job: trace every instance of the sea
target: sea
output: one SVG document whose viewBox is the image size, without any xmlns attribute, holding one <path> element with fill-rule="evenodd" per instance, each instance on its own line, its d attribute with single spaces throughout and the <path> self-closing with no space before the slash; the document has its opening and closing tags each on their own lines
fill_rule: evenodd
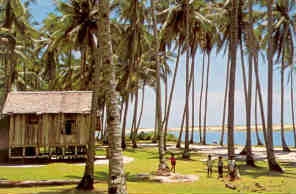
<svg viewBox="0 0 296 194">
<path fill-rule="evenodd" d="M 221 133 L 220 131 L 207 131 L 206 136 L 206 143 L 208 144 L 212 144 L 219 143 L 220 139 Z M 242 130 L 238 131 L 234 131 L 234 143 L 238 145 L 245 145 L 246 141 L 246 131 Z M 286 130 L 285 133 L 285 139 L 288 146 L 294 146 L 294 134 L 293 130 Z M 281 138 L 281 134 L 279 130 L 277 130 L 273 132 L 273 142 L 274 146 L 281 146 L 282 144 Z M 251 136 L 253 146 L 257 144 L 256 132 L 252 131 Z M 194 135 L 194 140 L 195 142 L 199 142 L 199 132 L 195 130 Z M 261 139 L 262 143 L 264 143 L 264 138 L 263 131 L 258 131 L 260 139 Z M 177 137 L 178 137 L 179 133 L 178 131 L 171 131 L 169 132 Z M 224 143 L 227 144 L 227 133 L 225 133 L 224 138 Z M 185 136 L 183 132 L 182 140 L 184 141 Z"/>
</svg>

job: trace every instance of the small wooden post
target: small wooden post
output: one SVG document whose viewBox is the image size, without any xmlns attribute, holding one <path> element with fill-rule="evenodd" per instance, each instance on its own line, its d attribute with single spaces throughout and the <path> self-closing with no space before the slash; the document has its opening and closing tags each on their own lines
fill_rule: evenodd
<svg viewBox="0 0 296 194">
<path fill-rule="evenodd" d="M 77 145 L 75 145 L 75 159 L 78 158 Z"/>
<path fill-rule="evenodd" d="M 9 160 L 11 157 L 11 147 L 9 147 Z"/>
<path fill-rule="evenodd" d="M 25 149 L 26 151 L 25 147 L 22 147 L 22 156 L 25 157 Z"/>
<path fill-rule="evenodd" d="M 62 150 L 62 159 L 66 158 L 65 157 L 65 147 L 63 145 Z"/>
<path fill-rule="evenodd" d="M 39 155 L 39 153 L 40 149 L 39 151 L 40 147 L 35 147 L 35 157 L 38 157 Z"/>
</svg>

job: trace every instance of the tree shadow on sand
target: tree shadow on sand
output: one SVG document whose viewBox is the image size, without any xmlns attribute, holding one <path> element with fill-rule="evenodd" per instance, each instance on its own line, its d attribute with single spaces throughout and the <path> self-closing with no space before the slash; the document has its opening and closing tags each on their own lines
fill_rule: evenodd
<svg viewBox="0 0 296 194">
<path fill-rule="evenodd" d="M 283 172 L 285 173 L 274 172 L 270 172 L 267 167 L 263 167 L 255 166 L 257 167 L 252 167 L 245 165 L 239 165 L 239 167 L 240 173 L 242 177 L 245 176 L 249 176 L 253 178 L 256 178 L 264 176 L 275 177 L 292 178 L 296 178 L 296 174 L 295 173 L 291 173 L 288 171 Z M 289 168 L 284 164 L 281 164 L 283 168 L 284 167 L 285 169 Z"/>
<path fill-rule="evenodd" d="M 97 190 L 89 191 L 83 191 L 77 190 L 74 188 L 70 189 L 62 189 L 58 191 L 53 189 L 52 191 L 48 190 L 50 191 L 42 191 L 35 194 L 106 194 L 106 192 Z"/>
<path fill-rule="evenodd" d="M 126 172 L 125 177 L 126 175 L 126 180 L 129 182 L 152 182 L 149 180 L 143 179 L 139 179 L 137 175 L 138 174 L 133 174 L 129 172 Z M 95 172 L 95 181 L 105 183 L 107 183 L 108 179 L 108 173 L 104 172 Z M 77 176 L 73 176 L 69 175 L 71 176 L 67 176 L 67 178 L 74 179 L 81 179 L 81 177 Z"/>
</svg>

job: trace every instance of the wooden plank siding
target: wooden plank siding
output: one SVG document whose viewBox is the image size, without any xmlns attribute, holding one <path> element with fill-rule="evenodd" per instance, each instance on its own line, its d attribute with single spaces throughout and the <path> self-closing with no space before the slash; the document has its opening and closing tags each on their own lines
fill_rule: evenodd
<svg viewBox="0 0 296 194">
<path fill-rule="evenodd" d="M 81 145 L 86 145 L 88 141 L 88 135 L 90 123 L 90 115 L 77 114 L 72 118 L 76 121 L 72 127 L 72 133 L 69 135 L 65 134 L 65 122 L 68 115 L 60 114 L 46 114 L 37 116 L 39 122 L 33 124 L 28 121 L 28 115 L 20 115 L 16 114 L 10 116 L 9 144 L 10 147 L 21 147 L 32 146 L 41 147 L 54 146 Z"/>
</svg>

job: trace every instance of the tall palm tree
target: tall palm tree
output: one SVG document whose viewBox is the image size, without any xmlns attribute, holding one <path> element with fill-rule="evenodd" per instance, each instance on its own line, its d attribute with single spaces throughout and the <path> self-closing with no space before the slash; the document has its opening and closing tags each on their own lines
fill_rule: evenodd
<svg viewBox="0 0 296 194">
<path fill-rule="evenodd" d="M 293 126 L 294 140 L 294 147 L 296 147 L 296 132 L 295 119 L 294 104 L 294 89 L 293 85 L 294 79 L 293 72 L 294 74 L 293 70 L 294 72 L 293 66 L 290 73 L 290 98 L 291 108 L 292 122 Z"/>
<path fill-rule="evenodd" d="M 222 116 L 221 135 L 219 144 L 222 146 L 223 146 L 224 142 L 225 124 L 225 120 L 227 104 L 227 95 L 229 83 L 229 68 L 230 70 L 229 56 L 227 62 L 226 75 L 225 88 L 224 93 L 225 91 L 224 95 L 223 112 Z"/>
<path fill-rule="evenodd" d="M 289 152 L 290 150 L 287 145 L 284 133 L 284 95 L 285 97 L 284 88 L 285 72 L 286 66 L 293 64 L 294 48 L 294 28 L 293 15 L 293 11 L 295 7 L 295 2 L 290 0 L 284 0 L 276 2 L 273 8 L 273 12 L 275 25 L 274 26 L 272 35 L 274 47 L 273 50 L 273 54 L 277 53 L 277 60 L 276 62 L 281 64 L 281 69 L 280 67 L 281 73 L 281 133 L 282 147 L 283 151 Z"/>
<path fill-rule="evenodd" d="M 234 135 L 233 137 L 234 129 L 234 115 L 235 93 L 236 71 L 236 57 L 237 53 L 238 35 L 238 27 L 239 25 L 238 20 L 239 2 L 235 0 L 231 0 L 231 10 L 232 8 L 231 17 L 231 30 L 230 28 L 231 33 L 229 53 L 230 57 L 230 74 L 229 81 L 228 102 L 228 139 L 228 156 L 229 158 L 233 156 L 235 154 L 234 149 Z"/>
<path fill-rule="evenodd" d="M 0 13 L 1 20 L 0 23 L 0 30 L 1 36 L 5 39 L 10 43 L 9 47 L 11 52 L 5 58 L 5 60 L 2 60 L 4 67 L 5 74 L 4 85 L 4 90 L 2 93 L 1 98 L 0 107 L 2 107 L 5 101 L 7 95 L 11 88 L 14 81 L 14 76 L 16 72 L 16 66 L 17 58 L 19 58 L 20 50 L 17 48 L 17 44 L 23 44 L 24 42 L 28 42 L 28 40 L 32 41 L 33 38 L 39 38 L 39 33 L 30 25 L 29 20 L 29 16 L 21 0 L 0 0 L 0 4 L 2 9 Z M 18 45 L 19 46 L 25 46 L 23 45 Z M 23 57 L 25 55 L 22 53 Z"/>
<path fill-rule="evenodd" d="M 161 170 L 165 170 L 167 166 L 165 161 L 164 154 L 165 156 L 164 143 L 164 132 L 162 124 L 162 118 L 161 99 L 161 92 L 160 73 L 160 65 L 159 54 L 158 54 L 160 47 L 157 25 L 157 20 L 155 12 L 154 1 L 152 0 L 150 1 L 151 5 L 152 17 L 153 25 L 153 29 L 155 46 L 155 50 L 154 54 L 156 61 L 156 99 L 157 125 L 159 133 L 158 151 L 159 153 L 159 165 L 158 169 Z"/>
<path fill-rule="evenodd" d="M 125 102 L 125 105 L 123 117 L 122 132 L 122 137 L 121 135 L 122 141 L 121 139 L 122 145 L 122 149 L 125 150 L 126 146 L 126 137 L 125 135 L 126 131 L 126 127 L 127 117 L 129 105 L 129 95 L 127 95 L 123 97 Z"/>
<path fill-rule="evenodd" d="M 201 43 L 201 49 L 206 53 L 207 57 L 207 65 L 205 83 L 205 94 L 204 109 L 203 128 L 203 136 L 202 143 L 205 144 L 206 144 L 206 135 L 207 119 L 207 115 L 208 97 L 209 77 L 210 69 L 210 65 L 211 53 L 215 44 L 216 44 L 218 39 L 218 35 L 216 32 L 216 28 L 211 24 L 210 23 L 204 31 L 202 31 L 201 38 L 202 38 Z"/>
<path fill-rule="evenodd" d="M 254 120 L 255 124 L 255 130 L 257 142 L 257 145 L 262 146 L 260 145 L 264 145 L 263 144 L 260 138 L 258 128 L 258 92 L 256 86 L 255 87 L 255 100 L 254 107 L 255 105 L 254 112 L 255 112 L 254 114 L 255 120 L 254 118 L 255 122 Z M 257 85 L 256 83 L 255 85 Z"/>
<path fill-rule="evenodd" d="M 246 143 L 246 164 L 251 166 L 255 166 L 254 157 L 253 159 L 252 150 L 251 129 L 251 117 L 252 103 L 252 99 L 253 79 L 253 55 L 251 47 L 253 46 L 251 40 L 254 39 L 253 30 L 253 1 L 249 0 L 248 3 L 249 20 L 249 24 L 247 24 L 246 43 L 246 44 L 250 51 L 248 55 L 249 66 L 248 71 L 248 78 L 246 102 L 246 122 L 247 126 Z"/>
<path fill-rule="evenodd" d="M 199 131 L 200 143 L 204 142 L 203 141 L 202 130 L 202 105 L 203 97 L 204 81 L 204 77 L 205 61 L 205 57 L 206 53 L 204 51 L 203 53 L 202 65 L 201 80 L 200 94 L 199 99 Z"/>
<path fill-rule="evenodd" d="M 165 132 L 165 138 L 167 134 L 168 129 L 168 125 L 170 114 L 171 106 L 174 92 L 175 88 L 176 79 L 178 71 L 179 63 L 181 52 L 181 46 L 179 43 L 178 47 L 177 56 L 175 64 L 173 76 L 172 81 L 172 83 L 169 95 L 168 103 L 167 107 L 167 111 L 166 111 L 163 123 L 164 128 Z M 166 138 L 165 139 L 165 150 L 166 148 Z"/>
<path fill-rule="evenodd" d="M 205 95 L 204 109 L 204 113 L 203 130 L 203 140 L 202 142 L 205 146 L 206 142 L 206 131 L 207 123 L 206 125 L 207 119 L 207 114 L 208 98 L 208 86 L 209 80 L 210 64 L 210 52 L 208 52 L 207 55 L 208 56 L 207 59 L 207 63 L 206 78 Z"/>
<path fill-rule="evenodd" d="M 276 171 L 283 172 L 282 168 L 279 165 L 276 161 L 275 158 L 273 150 L 273 116 L 272 109 L 273 111 L 273 51 L 274 47 L 272 35 L 273 29 L 273 19 L 272 8 L 274 4 L 273 0 L 269 0 L 267 3 L 268 22 L 267 26 L 268 28 L 267 32 L 268 42 L 267 56 L 268 64 L 268 89 L 267 110 L 267 130 L 265 142 L 266 143 L 268 160 L 269 168 L 272 171 Z"/>
<path fill-rule="evenodd" d="M 98 4 L 99 11 L 98 33 L 98 37 L 99 47 L 98 52 L 100 53 L 104 78 L 103 80 L 105 88 L 106 101 L 108 117 L 107 121 L 109 133 L 108 132 L 109 154 L 109 170 L 108 189 L 108 193 L 112 193 L 125 194 L 127 193 L 125 176 L 124 172 L 123 163 L 123 158 L 121 146 L 121 138 L 120 119 L 119 98 L 119 94 L 116 90 L 115 70 L 115 66 L 112 58 L 113 54 L 111 41 L 109 13 L 110 9 L 109 0 L 100 0 Z"/>
</svg>

